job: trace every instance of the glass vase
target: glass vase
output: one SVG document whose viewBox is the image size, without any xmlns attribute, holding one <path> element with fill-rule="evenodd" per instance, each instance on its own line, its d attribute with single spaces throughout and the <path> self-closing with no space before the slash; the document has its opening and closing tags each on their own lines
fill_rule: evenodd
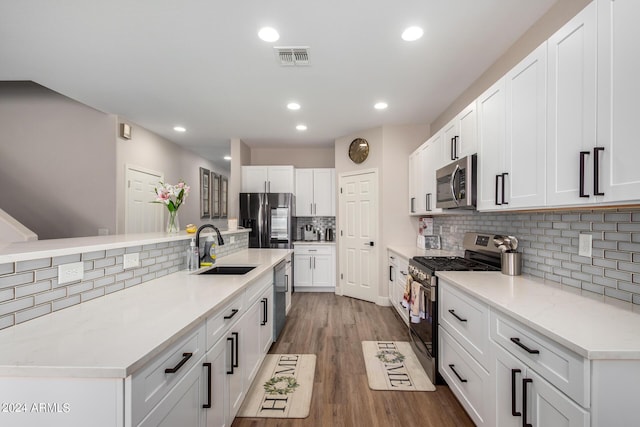
<svg viewBox="0 0 640 427">
<path fill-rule="evenodd" d="M 177 210 L 173 211 L 169 211 L 169 213 L 167 225 L 167 230 L 166 228 L 167 233 L 178 233 L 180 229 L 179 219 Z"/>
</svg>

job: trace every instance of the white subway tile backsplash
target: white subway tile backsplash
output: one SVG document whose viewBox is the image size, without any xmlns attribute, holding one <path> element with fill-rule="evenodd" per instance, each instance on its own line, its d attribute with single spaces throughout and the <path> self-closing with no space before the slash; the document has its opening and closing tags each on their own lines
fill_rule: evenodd
<svg viewBox="0 0 640 427">
<path fill-rule="evenodd" d="M 14 263 L 3 263 L 5 264 L 0 264 L 0 276 L 14 273 Z"/>
<path fill-rule="evenodd" d="M 82 254 L 82 260 L 84 261 L 88 261 L 92 260 L 105 258 L 105 252 L 106 251 L 102 250 L 101 251 L 97 251 L 85 253 Z"/>
<path fill-rule="evenodd" d="M 44 304 L 32 308 L 16 312 L 15 315 L 15 323 L 18 324 L 47 314 L 51 313 L 52 309 L 50 304 Z"/>
<path fill-rule="evenodd" d="M 51 258 L 45 258 L 41 259 L 31 260 L 25 261 L 21 261 L 16 263 L 15 272 L 21 272 L 40 269 L 52 266 L 51 265 Z"/>
<path fill-rule="evenodd" d="M 99 268 L 103 268 L 115 265 L 116 261 L 116 257 L 108 257 L 103 259 L 94 261 L 94 268 L 98 269 Z"/>
<path fill-rule="evenodd" d="M 100 297 L 105 295 L 105 289 L 103 288 L 96 288 L 98 289 L 94 289 L 87 292 L 81 293 L 81 302 L 83 302 Z"/>
<path fill-rule="evenodd" d="M 114 276 L 108 276 L 103 278 L 95 280 L 93 283 L 94 283 L 94 288 L 102 287 L 108 285 L 112 284 L 116 281 Z"/>
<path fill-rule="evenodd" d="M 16 312 L 33 306 L 34 304 L 34 300 L 32 296 L 0 304 L 0 316 L 7 314 Z"/>
<path fill-rule="evenodd" d="M 43 282 L 38 282 L 31 284 L 19 286 L 15 286 L 15 298 L 21 298 L 21 297 L 35 294 L 46 291 L 51 289 L 51 281 L 41 281 Z"/>
<path fill-rule="evenodd" d="M 118 283 L 111 285 L 105 287 L 105 294 L 107 294 L 122 290 L 123 288 L 124 290 L 124 283 L 120 282 L 121 283 Z"/>
<path fill-rule="evenodd" d="M 63 298 L 67 296 L 67 288 L 65 287 L 63 288 L 55 289 L 53 291 L 35 295 L 34 298 L 34 304 L 39 305 L 54 300 Z"/>
<path fill-rule="evenodd" d="M 9 288 L 5 289 L 0 289 L 0 302 L 2 302 L 14 299 L 15 295 L 15 293 L 14 288 Z"/>
<path fill-rule="evenodd" d="M 52 266 L 57 266 L 63 264 L 72 263 L 81 261 L 81 255 L 79 254 L 74 254 L 70 255 L 62 256 L 58 257 L 54 257 L 52 260 Z"/>
<path fill-rule="evenodd" d="M 34 280 L 34 271 L 27 272 L 11 275 L 0 277 L 0 289 L 9 287 L 13 287 L 33 282 Z"/>
<path fill-rule="evenodd" d="M 120 255 L 120 256 L 124 254 L 125 253 L 125 249 L 123 248 L 119 248 L 115 249 L 111 249 L 106 251 L 105 257 L 107 258 L 114 257 Z"/>
<path fill-rule="evenodd" d="M 75 294 L 66 298 L 58 300 L 52 302 L 52 310 L 55 311 L 70 307 L 71 306 L 78 304 L 81 302 L 81 298 L 79 294 Z"/>
<path fill-rule="evenodd" d="M 11 314 L 6 316 L 0 317 L 0 329 L 2 329 L 13 326 L 14 324 L 15 319 L 14 314 Z"/>
<path fill-rule="evenodd" d="M 91 281 L 87 281 L 89 282 L 82 282 L 78 284 L 68 286 L 67 288 L 69 296 L 76 294 L 87 291 L 88 290 L 93 289 L 94 285 L 95 284 Z"/>
</svg>

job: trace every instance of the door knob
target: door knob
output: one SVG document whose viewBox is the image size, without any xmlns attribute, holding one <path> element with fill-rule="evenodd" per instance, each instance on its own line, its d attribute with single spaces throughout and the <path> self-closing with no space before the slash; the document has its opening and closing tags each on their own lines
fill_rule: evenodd
<svg viewBox="0 0 640 427">
<path fill-rule="evenodd" d="M 367 246 L 373 247 L 374 246 L 374 242 L 372 241 L 368 242 L 365 242 L 364 245 Z"/>
</svg>

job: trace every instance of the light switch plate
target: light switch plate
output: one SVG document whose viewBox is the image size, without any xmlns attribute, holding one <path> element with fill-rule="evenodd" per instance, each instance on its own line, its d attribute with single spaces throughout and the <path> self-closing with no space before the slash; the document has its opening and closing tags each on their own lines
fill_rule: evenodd
<svg viewBox="0 0 640 427">
<path fill-rule="evenodd" d="M 588 234 L 580 234 L 579 237 L 579 254 L 580 256 L 591 257 L 592 255 L 592 235 Z"/>
<path fill-rule="evenodd" d="M 58 267 L 58 284 L 62 284 L 79 281 L 83 280 L 84 270 L 84 264 L 81 262 L 77 262 L 75 263 L 71 263 L 60 265 Z"/>
<path fill-rule="evenodd" d="M 123 259 L 123 268 L 126 269 L 138 267 L 140 264 L 139 257 L 139 253 L 131 253 L 129 254 L 124 254 Z"/>
</svg>

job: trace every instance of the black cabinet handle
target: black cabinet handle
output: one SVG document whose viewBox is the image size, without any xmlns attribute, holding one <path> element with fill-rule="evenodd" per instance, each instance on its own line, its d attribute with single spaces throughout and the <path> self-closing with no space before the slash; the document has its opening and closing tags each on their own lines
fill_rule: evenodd
<svg viewBox="0 0 640 427">
<path fill-rule="evenodd" d="M 456 160 L 455 153 L 455 137 L 452 137 L 451 140 L 451 156 L 450 154 L 451 160 Z"/>
<path fill-rule="evenodd" d="M 230 315 L 226 316 L 224 316 L 224 320 L 228 320 L 232 318 L 237 314 L 239 310 L 237 309 L 232 309 L 232 313 Z"/>
<path fill-rule="evenodd" d="M 590 197 L 589 195 L 584 192 L 585 178 L 585 156 L 591 155 L 589 151 L 581 151 L 580 154 L 580 166 L 579 189 L 579 197 L 583 198 L 587 198 Z"/>
<path fill-rule="evenodd" d="M 510 174 L 506 173 L 502 173 L 502 203 L 500 203 L 506 205 L 509 203 L 505 201 L 505 187 L 506 177 Z"/>
<path fill-rule="evenodd" d="M 512 416 L 519 416 L 523 415 L 521 413 L 516 411 L 516 378 L 515 378 L 517 373 L 521 373 L 521 369 L 511 369 L 511 389 L 512 397 L 511 395 L 512 412 Z"/>
<path fill-rule="evenodd" d="M 523 393 L 523 409 L 522 413 L 523 419 L 522 426 L 525 427 L 533 427 L 531 423 L 527 423 L 527 384 L 533 382 L 533 380 L 528 378 L 523 378 L 522 389 Z"/>
<path fill-rule="evenodd" d="M 289 276 L 287 275 L 285 275 L 285 292 L 288 292 L 289 290 Z"/>
<path fill-rule="evenodd" d="M 539 354 L 539 350 L 531 349 L 525 345 L 521 343 L 519 338 L 513 338 L 513 337 L 509 339 L 517 345 L 526 351 L 530 354 Z"/>
<path fill-rule="evenodd" d="M 211 403 L 211 399 L 212 377 L 212 364 L 210 363 L 203 363 L 203 367 L 205 367 L 208 369 L 207 382 L 207 391 L 208 389 L 207 398 L 207 403 L 202 405 L 203 406 L 201 407 L 206 409 L 211 408 L 212 404 Z"/>
<path fill-rule="evenodd" d="M 462 318 L 456 314 L 454 310 L 453 309 L 449 309 L 448 312 L 461 322 L 467 322 L 467 319 Z"/>
<path fill-rule="evenodd" d="M 233 363 L 235 347 L 234 346 L 234 338 L 230 337 L 228 337 L 227 340 L 227 342 L 231 342 L 231 347 L 230 370 L 229 370 L 225 373 L 230 374 L 234 374 L 234 363 Z"/>
<path fill-rule="evenodd" d="M 600 174 L 599 167 L 599 152 L 606 150 L 604 147 L 596 147 L 592 150 L 594 150 L 594 196 L 602 196 L 606 193 L 600 192 L 599 187 L 599 178 Z"/>
<path fill-rule="evenodd" d="M 462 378 L 457 372 L 454 367 L 456 365 L 452 364 L 450 364 L 448 365 L 451 370 L 456 376 L 460 381 L 460 382 L 465 383 L 467 382 L 467 380 Z"/>
<path fill-rule="evenodd" d="M 393 274 L 393 266 L 390 265 L 389 268 L 389 281 L 392 282 L 394 281 Z"/>
<path fill-rule="evenodd" d="M 263 326 L 267 324 L 268 320 L 268 300 L 267 298 L 263 298 L 261 301 L 261 302 L 263 305 L 263 318 L 261 322 L 261 326 Z"/>
<path fill-rule="evenodd" d="M 239 360 L 238 362 L 239 356 L 239 333 L 237 332 L 232 332 L 232 334 L 235 338 L 234 339 L 235 351 L 233 355 L 232 359 L 235 359 L 235 361 L 232 361 L 233 367 L 238 369 L 239 365 Z"/>
<path fill-rule="evenodd" d="M 415 212 L 415 206 L 414 208 L 415 201 L 415 197 L 412 197 L 410 200 L 410 210 L 412 213 Z"/>
<path fill-rule="evenodd" d="M 498 198 L 499 194 L 499 180 L 501 177 L 501 175 L 496 175 L 495 178 L 495 205 L 501 205 Z"/>
<path fill-rule="evenodd" d="M 459 159 L 457 145 L 458 147 L 458 140 L 459 136 L 455 136 L 453 139 L 453 146 L 454 150 L 453 152 L 454 158 L 455 160 Z"/>
<path fill-rule="evenodd" d="M 177 372 L 193 355 L 193 353 L 188 352 L 184 352 L 186 353 L 183 353 L 183 357 L 181 360 L 175 367 L 171 368 L 167 368 L 165 369 L 165 373 L 170 373 L 172 374 Z"/>
</svg>

